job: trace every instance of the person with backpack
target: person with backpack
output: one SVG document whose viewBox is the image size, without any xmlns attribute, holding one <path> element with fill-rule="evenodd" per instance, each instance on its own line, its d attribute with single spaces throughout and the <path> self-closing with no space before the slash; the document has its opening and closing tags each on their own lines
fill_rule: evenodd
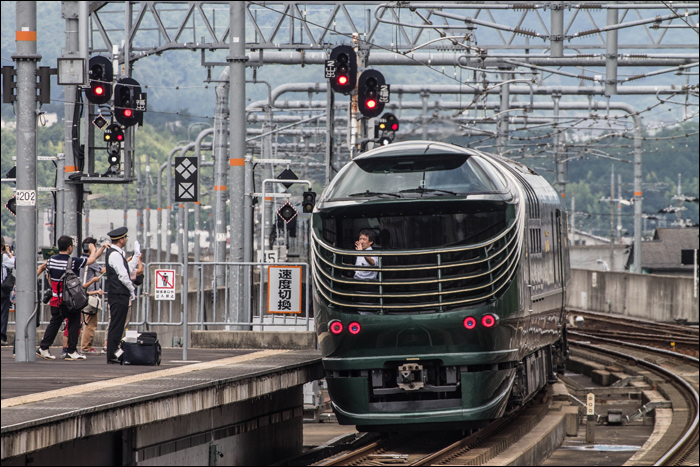
<svg viewBox="0 0 700 467">
<path fill-rule="evenodd" d="M 2 286 L 1 299 L 1 340 L 3 344 L 7 342 L 7 328 L 9 316 L 9 310 L 12 302 L 11 297 L 15 282 L 15 278 L 11 270 L 15 268 L 15 257 L 11 254 L 10 245 L 6 243 L 4 237 L 2 237 L 2 267 L 0 281 Z"/>
<path fill-rule="evenodd" d="M 98 250 L 90 243 L 90 257 L 72 258 L 73 248 L 73 239 L 68 236 L 63 236 L 58 239 L 59 254 L 53 256 L 38 268 L 37 276 L 47 270 L 52 288 L 51 309 L 51 318 L 36 354 L 47 360 L 55 360 L 48 349 L 53 343 L 64 319 L 68 318 L 68 336 L 66 360 L 83 360 L 87 358 L 76 350 L 81 320 L 80 306 L 82 298 L 81 291 L 87 296 L 84 288 L 77 276 L 81 268 L 93 264 L 103 253 L 107 245 L 103 244 Z"/>
</svg>

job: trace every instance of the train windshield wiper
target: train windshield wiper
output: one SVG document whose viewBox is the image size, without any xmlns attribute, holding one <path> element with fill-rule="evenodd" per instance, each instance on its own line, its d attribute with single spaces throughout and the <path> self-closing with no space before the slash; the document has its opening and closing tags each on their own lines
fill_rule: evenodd
<svg viewBox="0 0 700 467">
<path fill-rule="evenodd" d="M 420 187 L 413 189 L 401 190 L 400 193 L 430 193 L 435 192 L 444 193 L 452 195 L 457 195 L 457 193 L 452 191 L 446 190 L 436 189 L 424 188 Z"/>
<path fill-rule="evenodd" d="M 353 197 L 368 196 L 366 197 L 373 196 L 380 196 L 384 195 L 389 196 L 393 196 L 399 198 L 401 197 L 401 195 L 396 193 L 376 192 L 372 192 L 368 190 L 365 192 L 361 192 L 350 194 L 347 196 Z"/>
</svg>

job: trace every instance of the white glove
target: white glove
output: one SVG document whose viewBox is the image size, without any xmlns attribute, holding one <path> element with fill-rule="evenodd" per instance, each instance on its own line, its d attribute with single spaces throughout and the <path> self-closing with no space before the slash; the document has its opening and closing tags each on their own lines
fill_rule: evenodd
<svg viewBox="0 0 700 467">
<path fill-rule="evenodd" d="M 135 301 L 136 298 L 135 294 L 136 293 L 132 291 L 130 294 L 130 301 Z"/>
<path fill-rule="evenodd" d="M 134 256 L 139 256 L 141 251 L 140 248 L 140 244 L 137 239 L 134 243 Z"/>
</svg>

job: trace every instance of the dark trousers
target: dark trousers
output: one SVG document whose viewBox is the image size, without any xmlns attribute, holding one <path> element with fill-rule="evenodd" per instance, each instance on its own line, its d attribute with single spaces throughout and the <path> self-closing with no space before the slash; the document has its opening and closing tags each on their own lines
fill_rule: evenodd
<svg viewBox="0 0 700 467">
<path fill-rule="evenodd" d="M 68 336 L 67 351 L 69 354 L 75 352 L 80 331 L 81 317 L 80 311 L 74 312 L 70 312 L 63 306 L 57 307 L 51 306 L 51 319 L 45 331 L 44 336 L 40 344 L 41 350 L 46 350 L 53 344 L 62 322 L 67 318 L 68 320 Z"/>
<path fill-rule="evenodd" d="M 115 294 L 110 293 L 108 298 L 109 302 L 110 316 L 109 330 L 107 338 L 107 360 L 116 358 L 115 353 L 118 350 L 124 328 L 128 310 L 129 302 L 129 295 Z"/>
<path fill-rule="evenodd" d="M 9 295 L 1 298 L 1 332 L 0 332 L 2 340 L 7 340 L 7 328 L 9 316 L 9 311 L 11 304 L 11 298 Z"/>
</svg>

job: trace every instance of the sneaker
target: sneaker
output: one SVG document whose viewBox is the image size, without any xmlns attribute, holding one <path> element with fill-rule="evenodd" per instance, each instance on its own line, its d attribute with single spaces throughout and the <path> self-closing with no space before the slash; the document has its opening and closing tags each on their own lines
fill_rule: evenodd
<svg viewBox="0 0 700 467">
<path fill-rule="evenodd" d="M 51 355 L 50 351 L 48 349 L 44 350 L 40 348 L 38 348 L 36 352 L 37 355 L 40 356 L 45 359 L 50 360 L 55 360 L 56 357 Z"/>
<path fill-rule="evenodd" d="M 85 360 L 86 358 L 85 356 L 81 354 L 76 350 L 75 352 L 71 353 L 66 355 L 65 359 L 68 360 Z"/>
<path fill-rule="evenodd" d="M 61 358 L 65 359 L 67 355 L 67 349 L 65 348 L 62 349 Z"/>
<path fill-rule="evenodd" d="M 90 348 L 89 350 L 81 352 L 84 354 L 99 355 L 103 352 L 95 350 L 94 348 Z"/>
</svg>

